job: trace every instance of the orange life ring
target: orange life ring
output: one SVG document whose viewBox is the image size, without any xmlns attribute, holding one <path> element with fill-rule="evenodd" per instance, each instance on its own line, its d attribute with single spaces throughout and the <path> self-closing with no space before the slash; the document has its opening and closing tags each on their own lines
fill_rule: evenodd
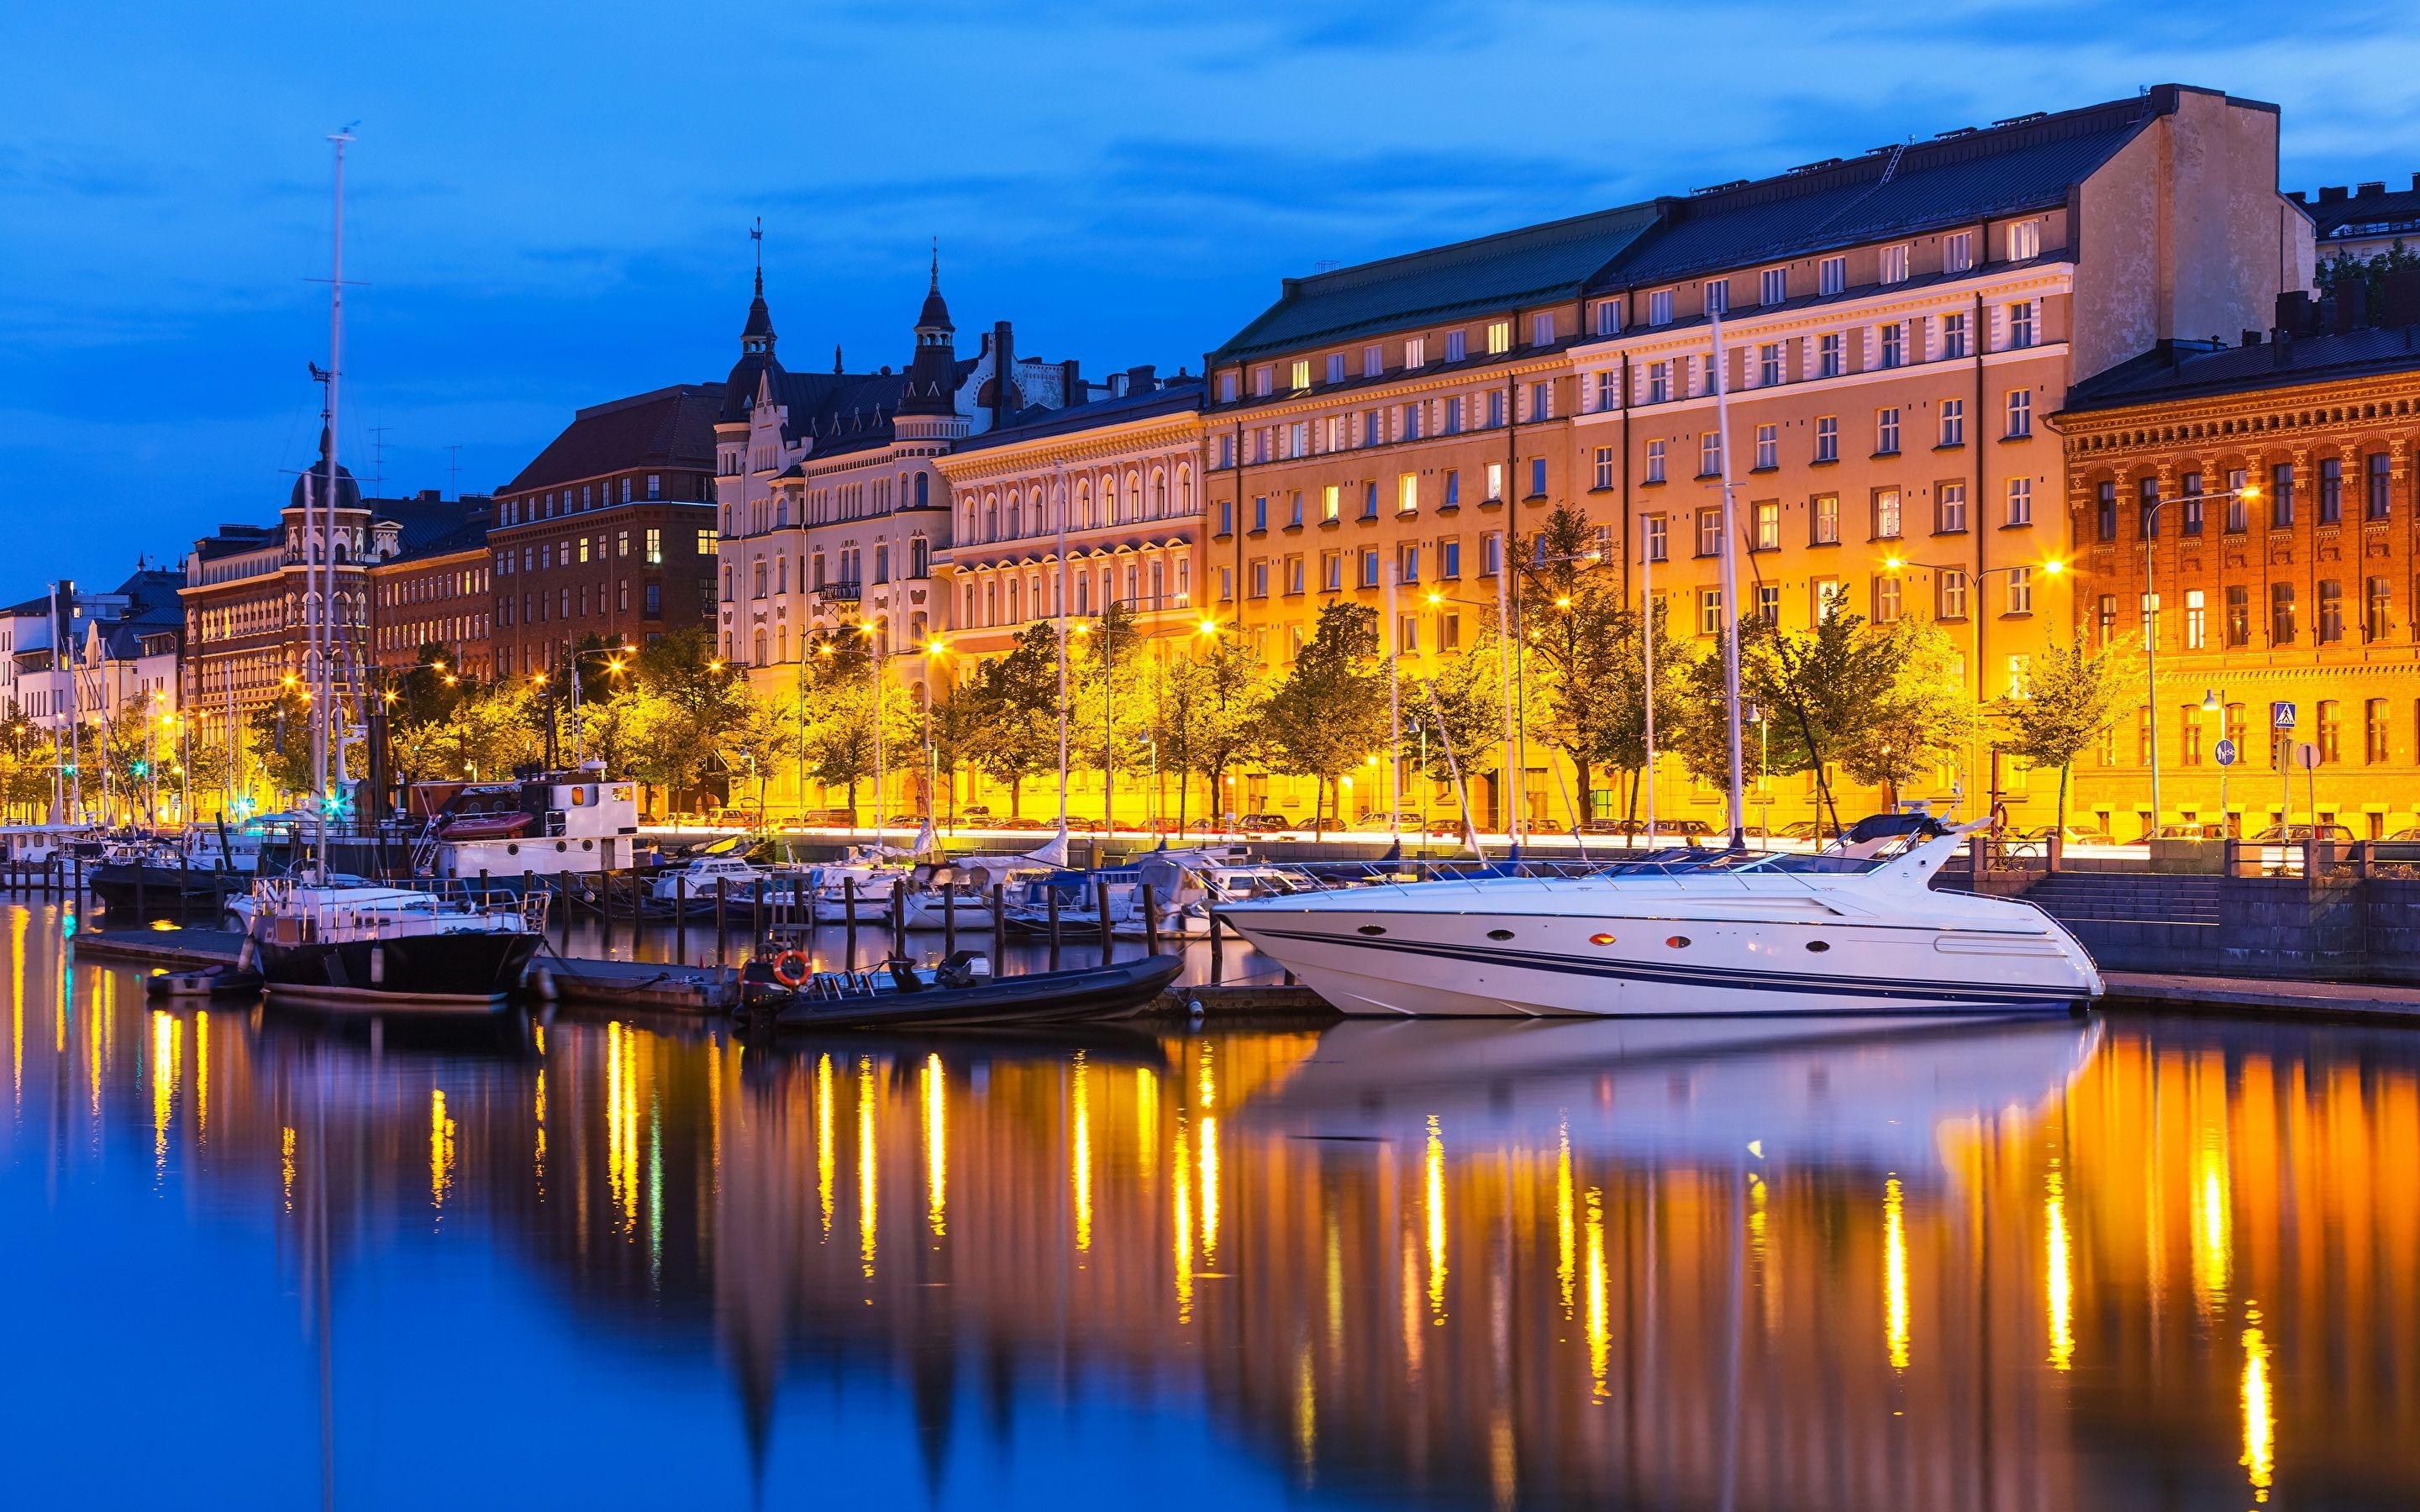
<svg viewBox="0 0 2420 1512">
<path fill-rule="evenodd" d="M 803 984 L 812 973 L 812 964 L 802 952 L 794 949 L 783 951 L 775 960 L 772 969 L 775 979 L 783 985 L 794 989 Z"/>
</svg>

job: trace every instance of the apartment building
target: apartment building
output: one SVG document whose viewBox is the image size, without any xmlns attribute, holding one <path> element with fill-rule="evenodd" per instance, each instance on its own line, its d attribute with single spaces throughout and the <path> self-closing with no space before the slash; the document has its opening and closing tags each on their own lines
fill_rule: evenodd
<svg viewBox="0 0 2420 1512">
<path fill-rule="evenodd" d="M 2288 195 L 2312 217 L 2319 257 L 2323 261 L 2340 257 L 2366 259 L 2399 249 L 2420 256 L 2420 173 L 2412 173 L 2408 187 L 2390 190 L 2385 179 L 2350 185 L 2321 186 L 2314 195 L 2296 191 Z"/>
<path fill-rule="evenodd" d="M 442 647 L 442 658 L 454 673 L 485 681 L 498 675 L 490 632 L 494 611 L 493 562 L 488 540 L 494 516 L 491 499 L 466 495 L 453 511 L 415 511 L 415 519 L 398 523 L 395 555 L 374 563 L 369 570 L 371 661 L 389 674 L 418 665 L 423 647 Z M 415 501 L 426 505 L 443 502 L 435 490 L 424 490 Z"/>
<path fill-rule="evenodd" d="M 2067 452 L 2068 506 L 2076 538 L 2077 634 L 2099 643 L 2135 636 L 2153 648 L 2138 705 L 2078 766 L 2078 807 L 2124 840 L 2149 827 L 2156 761 L 2159 822 L 2252 834 L 2280 822 L 2343 824 L 2358 837 L 2381 838 L 2420 825 L 2420 269 L 2390 281 L 2382 327 L 2366 327 L 2350 308 L 2322 314 L 2300 292 L 2280 301 L 2275 325 L 2225 344 L 2170 342 L 2079 383 L 2054 422 Z M 2306 774 L 2291 762 L 2297 746 L 2314 746 L 2319 764 Z M 2232 741 L 2240 759 L 2229 767 L 2217 762 L 2219 741 Z"/>
<path fill-rule="evenodd" d="M 714 492 L 714 427 L 723 391 L 716 384 L 681 384 L 579 409 L 572 422 L 495 497 L 495 522 L 489 534 L 492 608 L 488 628 L 496 677 L 548 675 L 573 646 L 589 638 L 637 644 L 674 629 L 711 623 L 718 537 Z"/>
</svg>

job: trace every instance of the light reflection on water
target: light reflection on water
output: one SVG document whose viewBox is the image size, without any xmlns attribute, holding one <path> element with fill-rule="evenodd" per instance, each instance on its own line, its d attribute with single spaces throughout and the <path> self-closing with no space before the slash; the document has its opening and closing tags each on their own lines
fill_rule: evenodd
<svg viewBox="0 0 2420 1512">
<path fill-rule="evenodd" d="M 911 1502 L 940 1506 L 1347 1504 L 2000 1508 L 2405 1504 L 2420 1493 L 2415 1407 L 2420 1034 L 2158 1021 L 1992 1025 L 1349 1023 L 1325 1034 L 1101 1029 L 1035 1040 L 845 1037 L 764 1052 L 691 1023 L 570 1018 L 453 1037 L 330 1029 L 242 1009 L 153 1011 L 131 973 L 61 965 L 50 916 L 10 908 L 9 1119 L 0 1137 L 0 1283 L 17 1302 L 5 1397 L 28 1505 L 63 1500 L 105 1462 L 128 1504 L 270 1506 L 317 1502 L 324 1449 L 337 1504 L 595 1504 Z M 162 1442 L 139 1458 L 116 1450 L 131 1417 Z"/>
</svg>

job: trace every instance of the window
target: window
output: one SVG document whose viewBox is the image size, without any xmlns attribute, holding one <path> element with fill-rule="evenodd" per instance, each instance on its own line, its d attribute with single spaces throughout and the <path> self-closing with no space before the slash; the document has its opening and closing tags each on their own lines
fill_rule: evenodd
<svg viewBox="0 0 2420 1512">
<path fill-rule="evenodd" d="M 2322 643 L 2337 643 L 2343 640 L 2344 628 L 2341 581 L 2327 579 L 2318 584 L 2318 639 Z"/>
<path fill-rule="evenodd" d="M 1761 471 L 1778 468 L 1778 424 L 1765 423 L 1758 425 L 1755 440 L 1755 467 Z"/>
<path fill-rule="evenodd" d="M 2028 438 L 2032 433 L 2032 392 L 2026 388 L 2008 391 L 2006 398 L 2007 439 Z"/>
<path fill-rule="evenodd" d="M 2193 650 L 2204 649 L 2207 643 L 2207 610 L 2205 591 L 2198 589 L 2187 590 L 2185 597 L 2184 649 Z"/>
<path fill-rule="evenodd" d="M 1375 519 L 1379 513 L 1379 484 L 1374 480 L 1365 482 L 1363 488 L 1361 518 Z"/>
<path fill-rule="evenodd" d="M 1960 359 L 1968 356 L 1968 339 L 1969 318 L 1964 312 L 1946 314 L 1941 319 L 1942 356 L 1946 359 Z"/>
<path fill-rule="evenodd" d="M 2013 301 L 2009 307 L 2009 347 L 2012 348 L 2029 347 L 2035 344 L 2037 326 L 2036 305 L 2033 301 Z"/>
<path fill-rule="evenodd" d="M 1729 284 L 1727 279 L 1707 280 L 1703 286 L 1703 308 L 1710 315 L 1728 313 Z"/>
<path fill-rule="evenodd" d="M 1461 577 L 1460 555 L 1460 543 L 1458 539 L 1450 538 L 1440 542 L 1438 549 L 1439 576 L 1445 579 L 1457 579 Z"/>
<path fill-rule="evenodd" d="M 1529 459 L 1529 484 L 1528 497 L 1533 499 L 1542 499 L 1547 494 L 1547 461 L 1543 457 Z"/>
<path fill-rule="evenodd" d="M 2180 475 L 2180 497 L 2179 501 L 2182 521 L 2180 532 L 2186 535 L 2197 535 L 2203 532 L 2205 503 L 2202 474 L 2197 471 L 2189 471 Z"/>
<path fill-rule="evenodd" d="M 661 618 L 663 612 L 661 582 L 648 581 L 644 585 L 643 603 L 643 616 L 649 619 Z"/>
<path fill-rule="evenodd" d="M 1284 565 L 1284 592 L 1289 595 L 1301 595 L 1305 590 L 1305 565 L 1302 558 L 1298 555 L 1287 557 Z"/>
<path fill-rule="evenodd" d="M 1490 532 L 1482 538 L 1482 576 L 1496 576 L 1501 571 L 1503 550 L 1503 537 L 1501 532 Z"/>
<path fill-rule="evenodd" d="M 2161 502 L 2157 477 L 2146 476 L 2137 480 L 2138 539 L 2154 540 L 2160 536 Z"/>
<path fill-rule="evenodd" d="M 2203 723 L 2199 703 L 2189 703 L 2179 709 L 2179 765 L 2196 766 L 2202 764 L 2202 744 Z"/>
<path fill-rule="evenodd" d="M 1881 248 L 1879 282 L 1885 285 L 1902 283 L 1908 279 L 1910 270 L 1910 247 L 1904 243 Z"/>
<path fill-rule="evenodd" d="M 1810 542 L 1815 545 L 1837 545 L 1839 541 L 1840 516 L 1838 495 L 1826 493 L 1814 496 L 1810 502 Z"/>
<path fill-rule="evenodd" d="M 1539 312 L 1532 315 L 1531 345 L 1538 347 L 1551 346 L 1557 339 L 1555 316 L 1550 312 Z"/>
<path fill-rule="evenodd" d="M 1225 536 L 1233 533 L 1233 501 L 1221 499 L 1218 503 L 1217 528 L 1216 534 Z"/>
<path fill-rule="evenodd" d="M 1249 596 L 1256 599 L 1265 599 L 1268 595 L 1268 563 L 1264 561 L 1255 561 L 1249 564 Z"/>
<path fill-rule="evenodd" d="M 1698 510 L 1697 526 L 1697 555 L 1700 557 L 1713 557 L 1720 554 L 1723 540 L 1722 510 L 1710 507 Z"/>
<path fill-rule="evenodd" d="M 1668 560 L 1668 532 L 1667 517 L 1660 514 L 1645 517 L 1643 523 L 1644 531 L 1644 560 L 1651 563 L 1661 563 Z"/>
<path fill-rule="evenodd" d="M 1780 548 L 1780 505 L 1778 501 L 1760 501 L 1753 505 L 1755 527 L 1755 550 L 1775 550 Z"/>
<path fill-rule="evenodd" d="M 1812 619 L 1818 624 L 1829 622 L 1839 612 L 1845 600 L 1845 588 L 1837 578 L 1818 578 L 1811 584 L 1812 595 L 1811 606 Z"/>
<path fill-rule="evenodd" d="M 1290 528 L 1299 529 L 1305 524 L 1305 506 L 1303 491 L 1298 489 L 1291 491 L 1289 498 L 1288 523 Z"/>
<path fill-rule="evenodd" d="M 1719 431 L 1701 432 L 1699 477 L 1718 476 L 1722 469 L 1721 435 Z"/>
<path fill-rule="evenodd" d="M 1672 292 L 1668 289 L 1651 292 L 1649 298 L 1648 323 L 1652 326 L 1659 326 L 1670 323 L 1672 316 Z"/>
<path fill-rule="evenodd" d="M 1323 592 L 1333 593 L 1342 590 L 1342 556 L 1339 551 L 1323 552 L 1321 579 Z"/>
<path fill-rule="evenodd" d="M 2273 528 L 2290 528 L 2294 523 L 2294 470 L 2289 462 L 2273 466 L 2271 497 Z"/>
<path fill-rule="evenodd" d="M 1419 503 L 1418 473 L 1406 471 L 1399 475 L 1397 506 L 1399 513 L 1411 513 L 1417 511 Z"/>
<path fill-rule="evenodd" d="M 2010 568 L 2008 574 L 2006 613 L 2011 615 L 2026 615 L 2032 613 L 2031 586 L 2032 569 L 2026 565 Z"/>
<path fill-rule="evenodd" d="M 1963 404 L 1962 399 L 1947 399 L 1942 402 L 1940 412 L 1940 445 L 1944 447 L 1962 446 L 1964 442 Z"/>
<path fill-rule="evenodd" d="M 1785 302 L 1787 296 L 1787 281 L 1786 269 L 1773 268 L 1762 270 L 1760 275 L 1760 300 L 1762 304 L 1770 306 Z"/>
<path fill-rule="evenodd" d="M 2388 579 L 2374 576 L 2366 580 L 2364 618 L 2364 640 L 2373 642 L 2383 640 L 2389 633 L 2391 596 Z"/>
<path fill-rule="evenodd" d="M 1218 380 L 1218 398 L 1221 403 L 1234 403 L 1237 398 L 1237 377 L 1234 371 L 1230 370 L 1220 373 Z"/>
<path fill-rule="evenodd" d="M 1651 404 L 1668 402 L 1672 396 L 1672 363 L 1668 360 L 1651 363 L 1648 367 L 1647 385 L 1647 402 Z"/>
<path fill-rule="evenodd" d="M 1947 620 L 1962 620 L 1968 617 L 1968 579 L 1963 570 L 1950 569 L 1940 572 L 1938 586 L 1938 617 Z"/>
<path fill-rule="evenodd" d="M 1291 389 L 1295 392 L 1307 391 L 1311 385 L 1311 363 L 1309 358 L 1298 358 L 1291 363 Z"/>
<path fill-rule="evenodd" d="M 1486 331 L 1487 349 L 1488 355 L 1501 355 L 1510 351 L 1512 345 L 1512 322 L 1508 320 L 1497 320 L 1490 323 Z"/>
<path fill-rule="evenodd" d="M 1491 462 L 1486 465 L 1486 490 L 1485 502 L 1501 502 L 1504 498 L 1504 464 L 1500 462 Z"/>
<path fill-rule="evenodd" d="M 2144 594 L 2138 599 L 2141 636 L 2147 644 L 2156 644 L 2158 626 L 2158 615 L 2162 607 L 2158 594 Z"/>
<path fill-rule="evenodd" d="M 1385 370 L 1383 347 L 1375 344 L 1363 347 L 1361 374 L 1364 378 L 1380 376 Z"/>
<path fill-rule="evenodd" d="M 1615 486 L 1615 452 L 1611 446 L 1600 446 L 1594 449 L 1593 459 L 1592 486 L 1598 490 L 1610 489 Z"/>
<path fill-rule="evenodd" d="M 1847 260 L 1844 255 L 1823 258 L 1819 264 L 1819 294 L 1829 296 L 1842 293 L 1847 285 Z"/>
<path fill-rule="evenodd" d="M 1902 584 L 1900 579 L 1894 576 L 1882 576 L 1875 580 L 1873 616 L 1875 623 L 1885 625 L 1894 624 L 1901 616 Z"/>
<path fill-rule="evenodd" d="M 1466 356 L 1466 332 L 1458 329 L 1447 332 L 1445 339 L 1445 361 L 1451 363 L 1464 361 Z"/>
<path fill-rule="evenodd" d="M 1264 532 L 1267 528 L 1267 496 L 1254 496 L 1252 502 L 1251 520 L 1250 530 L 1254 532 Z"/>
<path fill-rule="evenodd" d="M 1761 387 L 1776 386 L 1783 382 L 1782 348 L 1780 343 L 1763 343 L 1758 349 L 1757 384 Z"/>
<path fill-rule="evenodd" d="M 1876 489 L 1872 496 L 1872 537 L 1880 539 L 1898 538 L 1901 533 L 1901 495 L 1898 488 Z"/>
<path fill-rule="evenodd" d="M 1621 407 L 1619 377 L 1617 370 L 1607 369 L 1597 372 L 1594 376 L 1593 398 L 1592 409 L 1598 411 L 1611 410 Z"/>
<path fill-rule="evenodd" d="M 1599 301 L 1594 307 L 1594 332 L 1601 336 L 1618 334 L 1621 330 L 1621 305 L 1619 301 Z"/>
<path fill-rule="evenodd" d="M 1839 455 L 1838 450 L 1839 428 L 1838 416 L 1826 415 L 1817 417 L 1815 424 L 1814 461 L 1821 463 L 1837 462 Z"/>
<path fill-rule="evenodd" d="M 2340 702 L 2333 700 L 2322 700 L 2317 703 L 2317 741 L 2322 764 L 2335 764 L 2341 761 L 2341 717 Z"/>
<path fill-rule="evenodd" d="M 2374 453 L 2365 457 L 2366 491 L 2365 517 L 2375 520 L 2389 518 L 2391 504 L 2391 458 L 2387 453 Z"/>
<path fill-rule="evenodd" d="M 1322 522 L 1332 522 L 1341 518 L 1341 486 L 1329 483 L 1322 489 Z"/>
<path fill-rule="evenodd" d="M 1967 486 L 1963 482 L 1945 482 L 1937 487 L 1936 530 L 1940 532 L 1963 532 L 1968 529 Z"/>
<path fill-rule="evenodd" d="M 2114 480 L 2103 480 L 2096 487 L 2096 539 L 2102 541 L 2113 541 L 2117 534 L 2116 484 Z"/>
<path fill-rule="evenodd" d="M 1837 332 L 1821 335 L 1818 339 L 1818 364 L 1816 377 L 1823 378 L 1842 376 L 1845 370 L 1843 336 Z"/>
<path fill-rule="evenodd" d="M 2327 457 L 2320 460 L 2318 509 L 2318 519 L 2320 524 L 2339 524 L 2342 518 L 2343 492 L 2343 465 L 2340 457 Z"/>
<path fill-rule="evenodd" d="M 1897 407 L 1878 409 L 1876 420 L 1877 431 L 1876 455 L 1895 455 L 1900 451 L 1900 411 Z"/>
<path fill-rule="evenodd" d="M 1652 440 L 1646 443 L 1646 483 L 1658 484 L 1666 482 L 1666 442 L 1661 440 Z"/>
<path fill-rule="evenodd" d="M 1756 590 L 1758 617 L 1768 625 L 1778 625 L 1781 590 L 1778 585 L 1760 584 Z"/>
<path fill-rule="evenodd" d="M 2009 526 L 2024 526 L 2031 524 L 2032 489 L 2033 482 L 2030 478 L 2012 478 L 2007 483 L 2005 523 Z"/>
<path fill-rule="evenodd" d="M 1444 485 L 1442 508 L 1454 509 L 1459 507 L 1459 470 L 1448 470 L 1444 475 Z"/>
<path fill-rule="evenodd" d="M 1705 588 L 1699 590 L 1699 634 L 1712 636 L 1721 633 L 1723 617 L 1722 595 L 1718 589 Z"/>
<path fill-rule="evenodd" d="M 2040 221 L 2029 220 L 2010 224 L 2008 228 L 2008 258 L 2012 261 L 2022 261 L 2040 255 L 2041 224 Z"/>
<path fill-rule="evenodd" d="M 1326 382 L 1331 385 L 1342 383 L 1346 378 L 1346 368 L 1344 353 L 1340 352 L 1328 354 L 1326 360 Z"/>
<path fill-rule="evenodd" d="M 1969 270 L 1974 267 L 1974 240 L 1972 233 L 1961 231 L 1945 237 L 1943 242 L 1943 267 L 1946 273 L 1958 273 Z"/>
<path fill-rule="evenodd" d="M 2291 644 L 2296 636 L 2295 597 L 2293 584 L 2281 582 L 2271 585 L 2271 640 L 2273 645 Z"/>
<path fill-rule="evenodd" d="M 1267 397 L 1273 393 L 1275 380 L 1274 365 L 1263 364 L 1253 368 L 1252 378 L 1253 394 L 1257 397 Z"/>
<path fill-rule="evenodd" d="M 1892 369 L 1905 365 L 1907 326 L 1902 322 L 1892 322 L 1880 328 L 1880 368 Z"/>
<path fill-rule="evenodd" d="M 661 539 L 661 531 L 658 528 L 649 528 L 645 530 L 644 544 L 644 563 L 649 565 L 661 565 L 664 561 Z"/>
<path fill-rule="evenodd" d="M 2242 647 L 2248 645 L 2250 632 L 2248 586 L 2235 585 L 2225 589 L 2226 644 L 2230 647 Z"/>
<path fill-rule="evenodd" d="M 2383 764 L 2391 759 L 2387 700 L 2372 698 L 2365 702 L 2365 761 L 2371 764 Z"/>
<path fill-rule="evenodd" d="M 1400 436 L 1403 440 L 1419 440 L 1422 432 L 1422 424 L 1426 405 L 1420 401 L 1403 405 L 1401 411 Z"/>
<path fill-rule="evenodd" d="M 2227 497 L 2226 511 L 2226 530 L 2230 532 L 2242 532 L 2248 530 L 2248 507 L 2242 492 L 2248 486 L 2248 473 L 2245 469 L 2231 470 L 2226 474 Z"/>
<path fill-rule="evenodd" d="M 1549 380 L 1539 380 L 1528 385 L 1528 418 L 1532 421 L 1541 421 L 1553 418 L 1553 383 Z"/>
</svg>

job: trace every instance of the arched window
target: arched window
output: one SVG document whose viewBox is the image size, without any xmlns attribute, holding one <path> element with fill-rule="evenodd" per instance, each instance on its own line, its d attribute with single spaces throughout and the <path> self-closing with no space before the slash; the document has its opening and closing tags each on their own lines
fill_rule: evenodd
<svg viewBox="0 0 2420 1512">
<path fill-rule="evenodd" d="M 1079 616 L 1090 612 L 1090 573 L 1083 573 L 1077 576 L 1075 579 L 1075 610 Z"/>
<path fill-rule="evenodd" d="M 787 558 L 785 552 L 776 556 L 776 583 L 775 590 L 777 594 L 786 594 L 789 590 L 787 576 Z"/>
<path fill-rule="evenodd" d="M 919 508 L 928 507 L 929 481 L 929 474 L 920 472 L 915 475 L 913 489 L 914 505 Z"/>
<path fill-rule="evenodd" d="M 1146 504 L 1141 477 L 1137 471 L 1129 469 L 1125 476 L 1124 494 L 1127 507 L 1127 519 L 1138 520 L 1143 517 Z"/>
<path fill-rule="evenodd" d="M 766 631 L 761 625 L 754 629 L 752 637 L 752 665 L 768 665 L 767 655 L 768 639 Z"/>
<path fill-rule="evenodd" d="M 998 539 L 1000 519 L 997 495 L 987 495 L 985 502 L 985 527 L 983 539 L 989 540 Z"/>
<path fill-rule="evenodd" d="M 999 585 L 996 579 L 987 581 L 985 585 L 985 624 L 989 625 L 999 624 Z"/>
<path fill-rule="evenodd" d="M 1180 465 L 1177 475 L 1177 501 L 1179 513 L 1188 515 L 1194 513 L 1193 482 L 1189 465 Z"/>
<path fill-rule="evenodd" d="M 1077 513 L 1076 521 L 1078 529 L 1089 529 L 1093 525 L 1091 486 L 1088 482 L 1079 482 L 1077 486 Z"/>
<path fill-rule="evenodd" d="M 911 537 L 909 573 L 910 577 L 921 579 L 929 577 L 929 542 L 925 536 L 919 534 Z"/>
<path fill-rule="evenodd" d="M 1168 511 L 1168 484 L 1165 469 L 1155 469 L 1152 477 L 1153 500 L 1152 515 L 1155 518 L 1166 517 Z"/>
<path fill-rule="evenodd" d="M 1008 517 L 1008 534 L 1012 539 L 1023 535 L 1021 498 L 1013 490 L 1009 497 Z"/>
<path fill-rule="evenodd" d="M 1010 623 L 1019 623 L 1022 617 L 1020 606 L 1021 583 L 1019 579 L 1010 579 L 1008 585 L 1008 614 Z"/>
</svg>

